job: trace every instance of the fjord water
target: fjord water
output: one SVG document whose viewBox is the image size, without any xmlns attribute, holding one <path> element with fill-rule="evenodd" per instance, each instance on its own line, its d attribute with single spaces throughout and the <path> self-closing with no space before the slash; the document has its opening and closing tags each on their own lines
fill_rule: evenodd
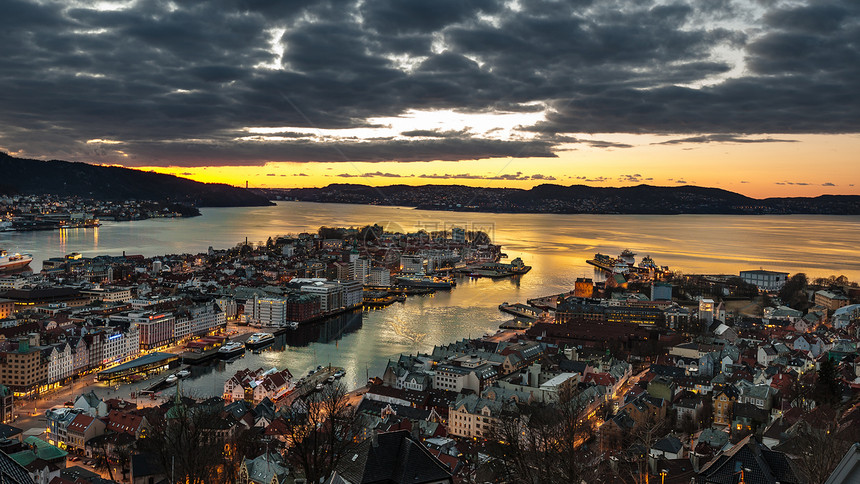
<svg viewBox="0 0 860 484">
<path fill-rule="evenodd" d="M 363 383 L 367 374 L 380 376 L 387 360 L 403 353 L 428 352 L 434 345 L 495 331 L 509 317 L 497 311 L 498 304 L 570 290 L 576 277 L 594 277 L 593 268 L 584 262 L 596 252 L 615 255 L 627 247 L 641 256 L 650 255 L 657 263 L 685 273 L 736 274 L 740 270 L 762 268 L 817 276 L 844 275 L 853 280 L 860 280 L 860 260 L 857 253 L 860 236 L 860 216 L 598 215 L 497 214 L 427 211 L 393 207 L 297 202 L 281 202 L 272 207 L 202 209 L 202 216 L 189 219 L 162 219 L 104 224 L 101 228 L 42 232 L 0 232 L 0 246 L 12 252 L 28 252 L 34 255 L 33 270 L 41 270 L 41 260 L 77 251 L 85 256 L 131 254 L 155 255 L 204 252 L 208 247 L 225 248 L 244 241 L 263 242 L 270 236 L 316 231 L 319 226 L 354 227 L 377 223 L 395 231 L 437 230 L 455 225 L 487 231 L 511 259 L 518 256 L 534 269 L 518 279 L 460 279 L 453 291 L 411 298 L 383 309 L 345 315 L 280 336 L 272 351 L 247 355 L 236 362 L 194 369 L 194 377 L 184 386 L 199 394 L 220 394 L 224 380 L 238 369 L 248 367 L 289 367 L 296 376 L 321 363 L 346 367 L 345 381 L 350 387 Z"/>
</svg>

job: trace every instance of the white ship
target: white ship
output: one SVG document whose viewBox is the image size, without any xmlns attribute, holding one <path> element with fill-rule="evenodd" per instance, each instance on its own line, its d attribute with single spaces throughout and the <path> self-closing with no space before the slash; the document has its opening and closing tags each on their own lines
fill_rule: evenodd
<svg viewBox="0 0 860 484">
<path fill-rule="evenodd" d="M 244 353 L 245 349 L 244 345 L 240 342 L 229 342 L 219 348 L 218 352 L 219 356 L 224 357 L 230 357 L 238 355 Z"/>
<path fill-rule="evenodd" d="M 276 339 L 272 333 L 255 333 L 245 343 L 246 347 L 253 349 L 261 347 L 271 343 Z"/>
<path fill-rule="evenodd" d="M 0 272 L 8 271 L 22 268 L 28 265 L 33 259 L 32 255 L 28 254 L 8 254 L 6 250 L 0 250 Z"/>
</svg>

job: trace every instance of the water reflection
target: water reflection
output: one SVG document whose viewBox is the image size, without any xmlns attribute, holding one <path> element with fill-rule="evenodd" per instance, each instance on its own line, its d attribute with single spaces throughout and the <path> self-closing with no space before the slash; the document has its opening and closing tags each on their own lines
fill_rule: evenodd
<svg viewBox="0 0 860 484">
<path fill-rule="evenodd" d="M 75 251 L 88 256 L 129 253 L 150 256 L 168 253 L 198 253 L 212 247 L 229 247 L 244 239 L 263 240 L 273 234 L 313 232 L 320 226 L 357 226 L 387 220 L 409 231 L 432 226 L 446 227 L 455 222 L 486 228 L 511 259 L 519 256 L 534 268 L 527 274 L 513 279 L 459 279 L 456 288 L 429 296 L 409 296 L 406 301 L 378 310 L 347 314 L 282 334 L 269 349 L 228 362 L 216 362 L 193 370 L 193 377 L 182 385 L 200 394 L 220 394 L 225 380 L 241 368 L 287 367 L 297 376 L 323 363 L 346 367 L 344 382 L 348 387 L 365 383 L 367 375 L 381 375 L 388 360 L 402 353 L 429 352 L 433 346 L 494 331 L 502 322 L 512 319 L 496 308 L 502 302 L 523 302 L 530 298 L 569 291 L 577 277 L 603 278 L 584 262 L 598 252 L 614 256 L 628 248 L 638 253 L 637 260 L 649 254 L 655 262 L 688 273 L 731 273 L 759 267 L 790 272 L 805 272 L 813 277 L 844 274 L 851 280 L 860 280 L 860 260 L 856 256 L 856 243 L 860 238 L 860 216 L 696 216 L 479 214 L 434 212 L 391 207 L 284 202 L 275 207 L 203 209 L 201 217 L 180 220 L 164 219 L 117 223 L 107 222 L 98 229 L 80 229 L 64 232 L 0 232 L 0 249 L 34 254 L 34 270 L 41 270 L 41 260 Z"/>
</svg>

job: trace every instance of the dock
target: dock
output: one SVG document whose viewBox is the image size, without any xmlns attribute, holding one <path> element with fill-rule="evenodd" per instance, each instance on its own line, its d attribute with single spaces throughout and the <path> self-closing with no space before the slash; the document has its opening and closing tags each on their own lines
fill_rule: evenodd
<svg viewBox="0 0 860 484">
<path fill-rule="evenodd" d="M 306 396 L 317 391 L 316 386 L 318 384 L 326 385 L 329 378 L 339 371 L 345 371 L 343 367 L 329 366 L 314 372 L 313 374 L 300 379 L 304 381 L 302 385 L 297 385 L 294 390 L 281 398 L 274 403 L 279 406 L 284 406 L 292 404 L 295 400 Z"/>
<path fill-rule="evenodd" d="M 499 310 L 518 317 L 532 320 L 537 319 L 540 315 L 541 311 L 531 306 L 518 303 L 514 304 L 503 303 L 499 305 Z"/>
</svg>

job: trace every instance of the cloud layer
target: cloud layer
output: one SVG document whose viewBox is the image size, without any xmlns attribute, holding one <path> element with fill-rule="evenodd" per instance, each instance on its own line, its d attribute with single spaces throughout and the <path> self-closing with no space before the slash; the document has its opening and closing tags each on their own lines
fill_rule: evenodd
<svg viewBox="0 0 860 484">
<path fill-rule="evenodd" d="M 584 133 L 651 133 L 680 135 L 673 143 L 785 141 L 745 135 L 809 133 L 855 133 L 860 131 L 860 4 L 854 0 L 811 1 L 803 3 L 727 1 L 711 2 L 546 1 L 442 0 L 435 2 L 332 0 L 213 0 L 194 2 L 142 0 L 100 11 L 86 2 L 5 0 L 0 41 L 0 147 L 24 155 L 141 165 L 215 165 L 260 164 L 270 161 L 415 161 L 554 156 L 561 144 L 582 143 L 595 148 L 623 148 L 629 145 L 569 136 Z M 444 109 L 470 113 L 545 113 L 544 120 L 501 135 L 459 126 L 410 129 L 384 136 L 328 136 L 327 131 L 377 127 L 373 119 Z M 248 137 L 247 127 L 284 127 L 274 136 Z"/>
</svg>

